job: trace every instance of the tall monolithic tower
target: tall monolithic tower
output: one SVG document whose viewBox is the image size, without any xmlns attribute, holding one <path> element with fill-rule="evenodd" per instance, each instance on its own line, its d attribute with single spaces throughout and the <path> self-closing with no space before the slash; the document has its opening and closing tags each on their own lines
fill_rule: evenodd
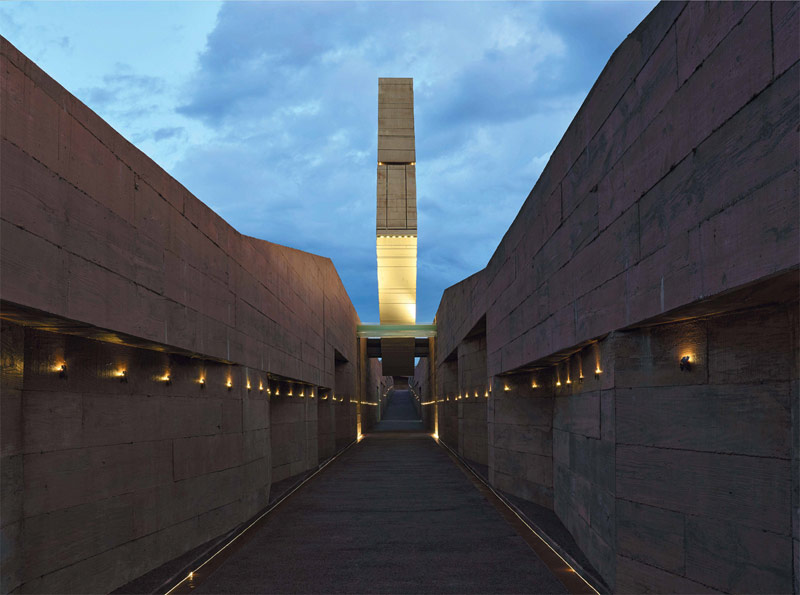
<svg viewBox="0 0 800 595">
<path fill-rule="evenodd" d="M 413 78 L 379 78 L 377 193 L 377 220 L 376 224 L 380 323 L 384 325 L 413 325 L 416 321 L 417 222 L 416 201 Z M 383 339 L 382 344 L 384 375 L 413 375 L 414 339 Z"/>
</svg>

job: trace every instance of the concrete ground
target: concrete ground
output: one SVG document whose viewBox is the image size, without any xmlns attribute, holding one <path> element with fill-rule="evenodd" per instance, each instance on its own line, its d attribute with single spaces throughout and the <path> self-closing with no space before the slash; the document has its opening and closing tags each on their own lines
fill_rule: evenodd
<svg viewBox="0 0 800 595">
<path fill-rule="evenodd" d="M 365 437 L 269 515 L 265 524 L 246 540 L 216 570 L 196 585 L 194 592 L 211 593 L 566 593 L 565 589 L 530 548 L 429 435 L 409 432 L 376 431 Z M 386 410 L 388 422 L 412 422 L 416 414 L 407 396 L 396 393 Z"/>
</svg>

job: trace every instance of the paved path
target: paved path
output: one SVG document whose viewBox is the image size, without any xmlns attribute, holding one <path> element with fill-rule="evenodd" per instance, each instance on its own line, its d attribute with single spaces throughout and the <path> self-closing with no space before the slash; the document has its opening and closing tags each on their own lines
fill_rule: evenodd
<svg viewBox="0 0 800 595">
<path fill-rule="evenodd" d="M 203 593 L 565 593 L 565 589 L 528 546 L 428 434 L 391 432 L 369 434 L 275 510 L 260 529 L 194 590 Z"/>
</svg>

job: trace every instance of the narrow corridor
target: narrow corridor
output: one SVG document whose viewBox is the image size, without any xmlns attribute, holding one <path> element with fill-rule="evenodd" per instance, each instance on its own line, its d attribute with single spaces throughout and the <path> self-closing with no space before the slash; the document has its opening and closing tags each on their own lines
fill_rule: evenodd
<svg viewBox="0 0 800 595">
<path fill-rule="evenodd" d="M 352 447 L 275 510 L 267 518 L 265 523 L 235 544 L 225 561 L 211 572 L 198 573 L 193 591 L 205 593 L 565 593 L 565 588 L 514 529 L 428 433 L 392 430 L 412 428 L 417 415 L 409 391 L 397 391 L 390 400 L 380 429 Z"/>
</svg>

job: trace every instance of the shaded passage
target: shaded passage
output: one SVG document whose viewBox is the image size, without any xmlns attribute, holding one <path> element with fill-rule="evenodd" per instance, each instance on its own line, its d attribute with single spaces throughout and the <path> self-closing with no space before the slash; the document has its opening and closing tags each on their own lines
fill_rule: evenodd
<svg viewBox="0 0 800 595">
<path fill-rule="evenodd" d="M 565 593 L 564 587 L 439 446 L 427 435 L 407 433 L 385 433 L 369 435 L 271 514 L 266 524 L 195 590 L 204 593 L 302 592 L 306 593 Z"/>
<path fill-rule="evenodd" d="M 375 427 L 375 431 L 379 432 L 386 431 L 411 431 L 420 432 L 424 430 L 423 424 L 415 408 L 413 400 L 413 396 L 410 390 L 394 390 L 389 396 L 386 409 L 381 421 Z"/>
</svg>

